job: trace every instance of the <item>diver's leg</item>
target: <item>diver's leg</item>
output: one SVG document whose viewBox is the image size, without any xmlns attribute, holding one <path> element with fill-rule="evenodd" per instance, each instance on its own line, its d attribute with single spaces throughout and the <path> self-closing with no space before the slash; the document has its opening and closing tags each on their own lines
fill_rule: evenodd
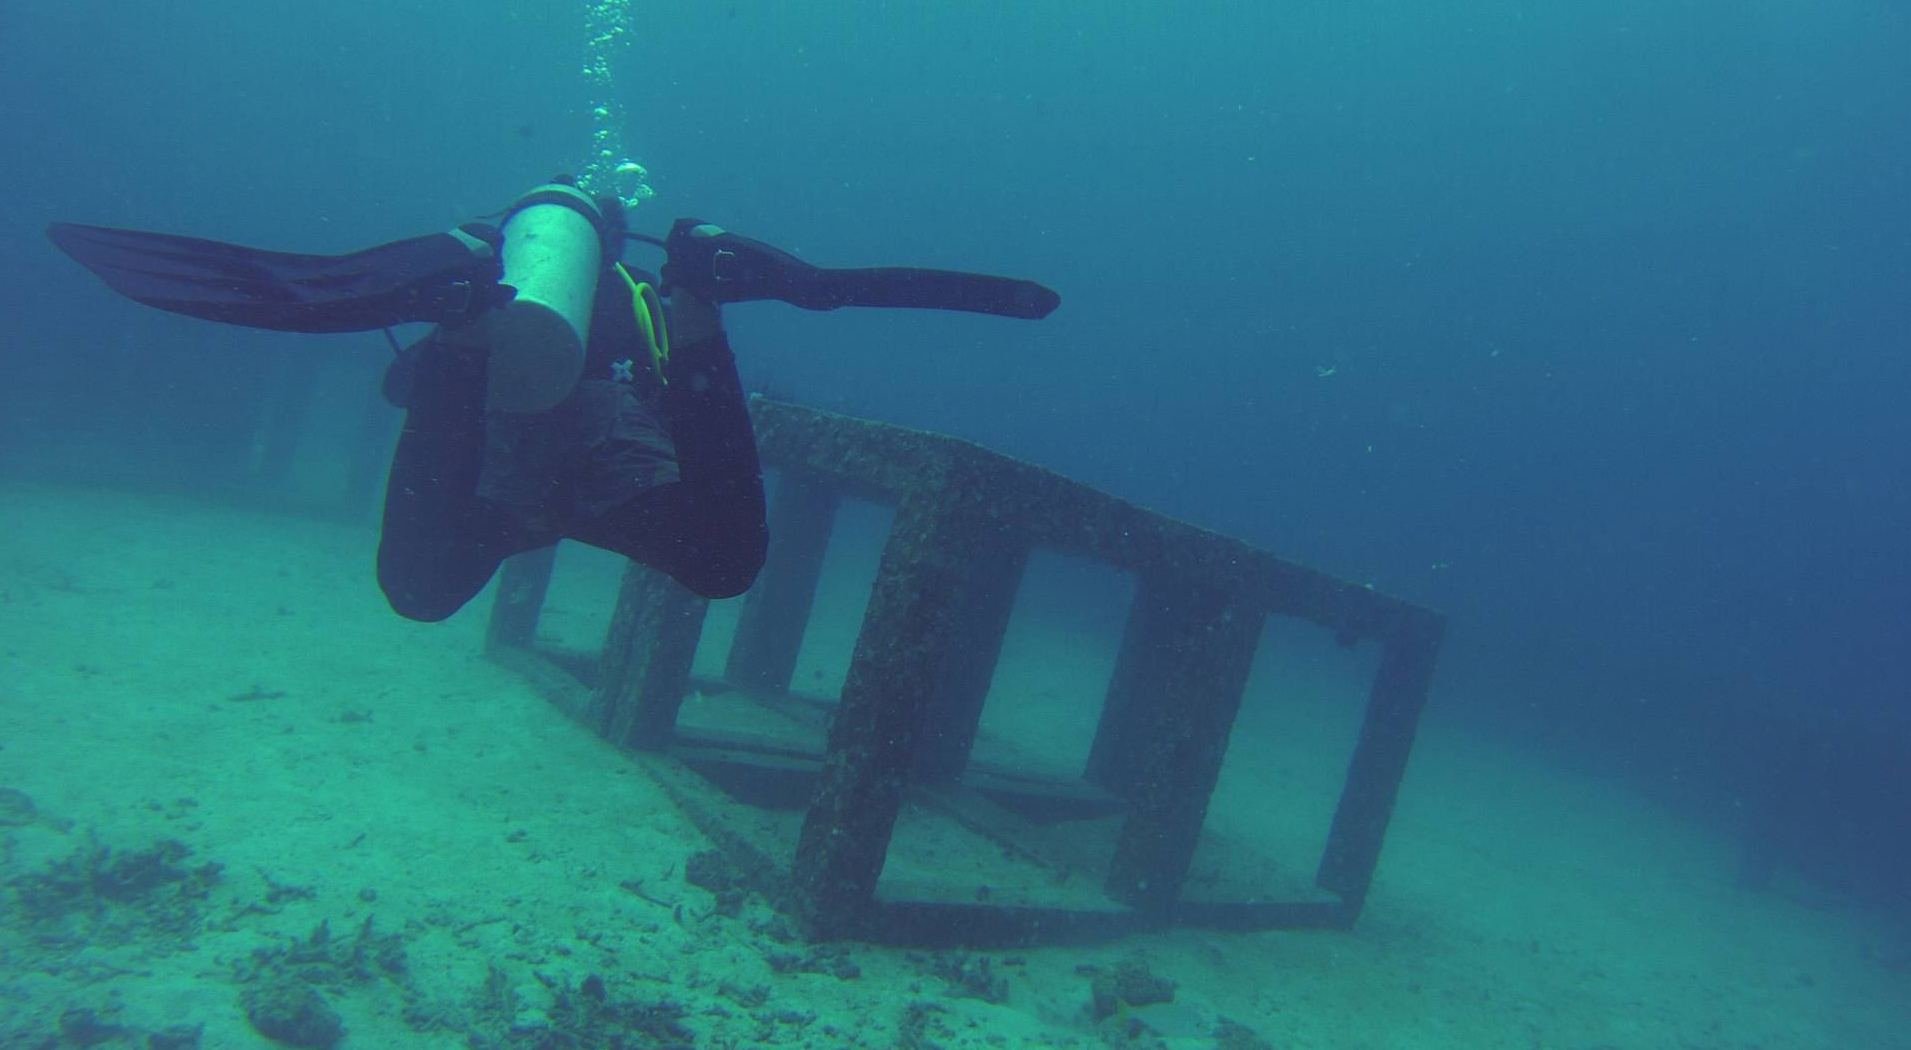
<svg viewBox="0 0 1911 1050">
<path fill-rule="evenodd" d="M 571 530 L 573 538 L 622 554 L 668 573 L 693 592 L 712 598 L 732 597 L 750 587 L 762 565 L 768 542 L 762 477 L 755 438 L 735 360 L 726 338 L 719 331 L 690 345 L 673 348 L 662 398 L 663 420 L 676 452 L 679 480 L 644 489 L 602 515 Z"/>
<path fill-rule="evenodd" d="M 441 621 L 459 609 L 486 584 L 507 551 L 499 541 L 496 516 L 475 496 L 484 453 L 485 356 L 481 348 L 447 343 L 432 336 L 433 344 L 415 348 L 417 373 L 406 395 L 407 414 L 388 479 L 377 565 L 379 582 L 393 609 L 407 619 Z"/>
</svg>

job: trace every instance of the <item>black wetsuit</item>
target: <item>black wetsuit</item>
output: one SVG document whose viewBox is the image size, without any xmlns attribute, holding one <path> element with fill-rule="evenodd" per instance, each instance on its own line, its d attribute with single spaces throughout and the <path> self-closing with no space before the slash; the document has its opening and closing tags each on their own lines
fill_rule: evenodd
<svg viewBox="0 0 1911 1050">
<path fill-rule="evenodd" d="M 438 340 L 436 332 L 419 348 L 403 431 L 389 476 L 378 562 L 378 580 L 394 610 L 413 620 L 437 621 L 452 615 L 484 587 L 503 558 L 569 538 L 604 548 L 666 572 L 692 591 L 715 599 L 747 590 L 761 566 L 767 545 L 763 488 L 756 445 L 732 351 L 721 334 L 697 344 L 673 347 L 665 384 L 656 382 L 621 279 L 608 271 L 599 280 L 583 378 L 567 399 L 546 412 L 523 415 L 485 412 L 485 351 Z"/>
</svg>

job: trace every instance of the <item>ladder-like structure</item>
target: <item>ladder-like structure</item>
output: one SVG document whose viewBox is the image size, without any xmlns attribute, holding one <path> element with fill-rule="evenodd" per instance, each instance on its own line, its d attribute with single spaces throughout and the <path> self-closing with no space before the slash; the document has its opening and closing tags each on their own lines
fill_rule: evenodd
<svg viewBox="0 0 1911 1050">
<path fill-rule="evenodd" d="M 751 404 L 765 465 L 776 473 L 770 558 L 741 610 L 722 682 L 692 682 L 692 666 L 708 604 L 647 567 L 629 567 L 603 651 L 594 661 L 540 648 L 534 635 L 553 561 L 548 549 L 507 562 L 490 623 L 488 647 L 606 739 L 637 752 L 698 823 L 815 937 L 925 944 L 1012 944 L 1107 935 L 1176 923 L 1245 928 L 1351 926 L 1365 903 L 1445 628 L 1440 615 L 1164 516 L 965 441 L 758 398 Z M 1261 889 L 1230 900 L 1199 900 L 1183 892 L 1264 622 L 1271 616 L 1311 620 L 1345 643 L 1378 642 L 1377 673 L 1313 887 L 1281 897 Z M 1092 559 L 1132 573 L 1136 592 L 1085 770 L 1063 779 L 973 765 L 970 754 L 1025 563 L 1036 548 Z M 1081 850 L 1043 844 L 1066 821 L 1100 819 L 1117 827 L 1092 892 L 1065 899 L 1003 887 L 967 893 L 897 891 L 878 883 L 905 798 L 931 805 L 1039 867 L 1080 871 Z M 828 706 L 789 693 L 839 502 L 848 497 L 892 505 L 895 512 L 840 697 Z M 706 730 L 680 725 L 683 701 L 694 692 L 743 695 L 780 714 L 768 722 L 815 725 L 809 738 Z M 750 804 L 785 804 L 808 801 L 792 855 L 751 830 Z"/>
</svg>

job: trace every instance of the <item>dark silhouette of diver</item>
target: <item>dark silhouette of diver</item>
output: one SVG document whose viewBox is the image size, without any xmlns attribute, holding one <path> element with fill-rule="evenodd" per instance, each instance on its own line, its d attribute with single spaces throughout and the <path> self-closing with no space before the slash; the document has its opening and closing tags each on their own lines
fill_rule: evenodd
<svg viewBox="0 0 1911 1050">
<path fill-rule="evenodd" d="M 401 354 L 392 371 L 416 373 L 386 386 L 403 401 L 407 414 L 388 480 L 378 564 L 379 581 L 394 610 L 412 619 L 435 620 L 451 615 L 482 588 L 503 558 L 568 538 L 610 550 L 666 572 L 692 591 L 716 599 L 747 590 L 762 564 L 767 542 L 761 467 L 735 359 L 721 323 L 720 306 L 681 284 L 673 286 L 666 310 L 670 355 L 654 370 L 620 276 L 607 265 L 598 277 L 582 376 L 562 402 L 538 414 L 487 412 L 487 347 L 443 326 Z"/>
<path fill-rule="evenodd" d="M 588 197 L 562 178 L 521 197 L 497 227 L 477 223 L 344 256 L 295 255 L 169 235 L 61 223 L 47 230 L 55 244 L 124 295 L 160 309 L 251 327 L 308 332 L 366 331 L 419 320 L 436 324 L 430 335 L 399 351 L 384 379 L 385 396 L 407 413 L 389 475 L 377 563 L 379 582 L 395 612 L 414 620 L 442 621 L 480 592 L 504 558 L 569 538 L 615 552 L 665 572 L 698 595 L 726 598 L 746 591 L 762 566 L 768 541 L 762 474 L 747 403 L 720 314 L 723 303 L 776 299 L 814 310 L 861 306 L 936 308 L 1040 319 L 1060 304 L 1057 294 L 1032 282 L 983 275 L 907 268 L 822 269 L 772 247 L 693 219 L 680 219 L 662 240 L 627 231 L 620 201 Z M 620 261 L 626 239 L 658 244 L 667 254 L 660 281 Z"/>
</svg>

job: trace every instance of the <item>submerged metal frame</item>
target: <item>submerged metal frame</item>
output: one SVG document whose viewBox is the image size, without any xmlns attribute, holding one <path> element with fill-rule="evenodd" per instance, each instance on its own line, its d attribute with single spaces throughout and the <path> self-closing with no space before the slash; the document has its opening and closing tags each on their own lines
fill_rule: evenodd
<svg viewBox="0 0 1911 1050">
<path fill-rule="evenodd" d="M 691 738 L 677 728 L 707 604 L 659 573 L 631 564 L 597 666 L 573 667 L 533 643 L 552 560 L 548 549 L 507 561 L 487 637 L 489 651 L 538 681 L 567 711 L 618 746 L 680 758 L 652 763 L 651 770 L 713 838 L 732 852 L 814 937 L 917 943 L 1016 944 L 1110 934 L 1177 923 L 1247 928 L 1350 927 L 1367 898 L 1442 640 L 1445 622 L 1437 613 L 1281 559 L 1239 541 L 1171 519 L 966 441 L 759 398 L 751 405 L 765 466 L 779 471 L 770 558 L 742 610 L 724 674 L 728 687 L 787 696 L 839 501 L 847 496 L 893 505 L 895 513 L 823 754 L 802 756 L 741 741 Z M 1017 823 L 962 782 L 1027 556 L 1039 546 L 1132 572 L 1136 592 L 1080 789 L 1115 799 L 1123 819 L 1103 885 L 1112 907 L 1077 909 L 882 894 L 877 885 L 906 788 L 933 792 L 965 821 L 1000 831 Z M 1279 900 L 1196 901 L 1183 891 L 1264 622 L 1270 616 L 1299 618 L 1323 627 L 1344 643 L 1378 642 L 1379 664 L 1315 881 L 1322 894 Z M 754 766 L 755 775 L 817 775 L 794 857 L 786 866 L 725 826 L 726 800 L 707 791 L 684 763 L 704 772 Z M 1075 802 L 1065 784 L 1053 799 L 1065 808 Z"/>
</svg>

